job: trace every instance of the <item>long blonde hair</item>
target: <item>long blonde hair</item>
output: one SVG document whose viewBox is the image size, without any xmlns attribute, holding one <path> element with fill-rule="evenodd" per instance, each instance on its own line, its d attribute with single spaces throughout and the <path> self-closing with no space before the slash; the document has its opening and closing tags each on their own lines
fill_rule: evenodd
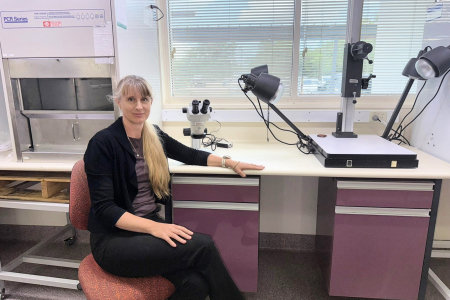
<svg viewBox="0 0 450 300">
<path fill-rule="evenodd" d="M 161 199 L 170 195 L 170 191 L 169 187 L 170 177 L 167 158 L 166 158 L 161 141 L 153 125 L 149 125 L 145 121 L 142 132 L 144 157 L 149 174 L 149 180 L 155 195 Z M 137 91 L 144 97 L 149 97 L 152 101 L 154 97 L 150 84 L 142 77 L 134 75 L 130 75 L 121 79 L 118 84 L 116 92 L 113 97 L 116 99 L 120 100 L 122 96 L 128 96 L 130 91 Z"/>
</svg>

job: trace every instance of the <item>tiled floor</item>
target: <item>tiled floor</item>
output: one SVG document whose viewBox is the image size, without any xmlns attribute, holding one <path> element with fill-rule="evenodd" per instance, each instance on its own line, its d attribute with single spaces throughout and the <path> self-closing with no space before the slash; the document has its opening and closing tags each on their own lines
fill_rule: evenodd
<svg viewBox="0 0 450 300">
<path fill-rule="evenodd" d="M 246 293 L 246 298 L 250 300 L 282 299 L 315 300 L 341 300 L 348 299 L 358 300 L 358 298 L 351 298 L 329 297 L 324 287 L 320 271 L 316 262 L 314 253 L 309 252 L 270 250 L 260 250 L 259 284 L 257 293 Z M 57 300 L 68 299 L 73 300 L 86 299 L 82 291 L 64 289 L 10 282 L 6 282 L 6 292 L 9 300 Z M 69 247 L 60 242 L 51 245 L 44 250 L 42 254 L 56 257 L 76 259 L 81 259 L 89 253 L 89 245 L 79 243 Z M 77 270 L 39 265 L 23 264 L 14 271 L 73 279 L 77 278 Z M 25 251 L 36 243 L 31 242 L 17 241 L 0 241 L 0 257 L 4 266 L 17 255 Z M 445 282 L 450 285 L 450 259 L 433 259 L 432 268 L 441 278 Z M 445 300 L 429 282 L 426 300 Z"/>
</svg>

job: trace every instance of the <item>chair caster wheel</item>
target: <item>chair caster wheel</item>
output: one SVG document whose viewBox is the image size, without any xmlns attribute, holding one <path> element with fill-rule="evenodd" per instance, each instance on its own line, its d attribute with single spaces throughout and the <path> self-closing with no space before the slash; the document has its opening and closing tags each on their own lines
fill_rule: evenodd
<svg viewBox="0 0 450 300">
<path fill-rule="evenodd" d="M 3 288 L 0 293 L 0 299 L 2 299 L 2 300 L 6 298 L 6 293 L 5 288 Z"/>
<path fill-rule="evenodd" d="M 79 282 L 77 285 L 77 289 L 80 290 L 82 290 L 81 284 Z"/>
<path fill-rule="evenodd" d="M 65 245 L 70 246 L 74 245 L 76 241 L 77 237 L 76 239 L 76 236 L 72 236 L 74 237 L 70 237 L 64 240 L 65 244 Z"/>
</svg>

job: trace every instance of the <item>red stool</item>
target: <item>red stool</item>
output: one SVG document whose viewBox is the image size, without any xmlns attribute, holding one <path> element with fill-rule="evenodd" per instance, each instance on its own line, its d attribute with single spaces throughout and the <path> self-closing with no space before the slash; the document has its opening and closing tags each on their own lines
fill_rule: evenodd
<svg viewBox="0 0 450 300">
<path fill-rule="evenodd" d="M 81 286 L 88 300 L 132 299 L 135 300 L 164 300 L 171 296 L 176 289 L 171 282 L 161 276 L 157 276 L 141 278 L 126 278 L 113 275 L 103 270 L 95 261 L 91 253 L 81 263 L 78 271 L 78 275 Z M 71 174 L 69 214 L 71 223 L 76 229 L 87 230 L 88 218 L 91 204 L 86 174 L 84 168 L 84 161 L 80 160 L 74 166 Z"/>
</svg>

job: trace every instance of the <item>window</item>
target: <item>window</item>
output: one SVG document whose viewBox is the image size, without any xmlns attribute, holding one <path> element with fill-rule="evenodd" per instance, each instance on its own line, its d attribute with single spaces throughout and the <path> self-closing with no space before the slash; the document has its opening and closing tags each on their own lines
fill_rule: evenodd
<svg viewBox="0 0 450 300">
<path fill-rule="evenodd" d="M 196 97 L 228 99 L 243 97 L 236 81 L 241 74 L 249 73 L 251 68 L 268 63 L 270 73 L 280 78 L 286 87 L 280 105 L 287 100 L 291 103 L 298 103 L 306 98 L 323 99 L 326 95 L 339 100 L 340 95 L 348 0 L 167 0 L 167 24 L 165 53 L 166 57 L 165 67 L 166 77 L 170 78 L 165 87 L 166 94 L 171 100 Z M 399 95 L 403 90 L 407 79 L 401 75 L 404 66 L 411 57 L 415 57 L 422 46 L 422 38 L 427 8 L 434 4 L 434 0 L 405 0 L 399 1 L 365 0 L 362 19 L 361 40 L 372 43 L 374 50 L 369 56 L 375 64 L 364 63 L 364 73 L 366 77 L 370 72 L 378 77 L 370 82 L 369 88 L 363 92 L 367 95 Z"/>
<path fill-rule="evenodd" d="M 251 68 L 268 63 L 270 72 L 279 76 L 286 88 L 286 92 L 290 95 L 290 90 L 292 74 L 292 60 L 294 9 L 294 0 L 279 1 L 267 0 L 234 0 L 220 1 L 170 0 L 168 4 L 168 13 L 171 90 L 171 95 L 175 97 L 182 96 L 210 97 L 215 96 L 243 96 L 236 81 L 241 74 L 249 73 Z"/>
</svg>

